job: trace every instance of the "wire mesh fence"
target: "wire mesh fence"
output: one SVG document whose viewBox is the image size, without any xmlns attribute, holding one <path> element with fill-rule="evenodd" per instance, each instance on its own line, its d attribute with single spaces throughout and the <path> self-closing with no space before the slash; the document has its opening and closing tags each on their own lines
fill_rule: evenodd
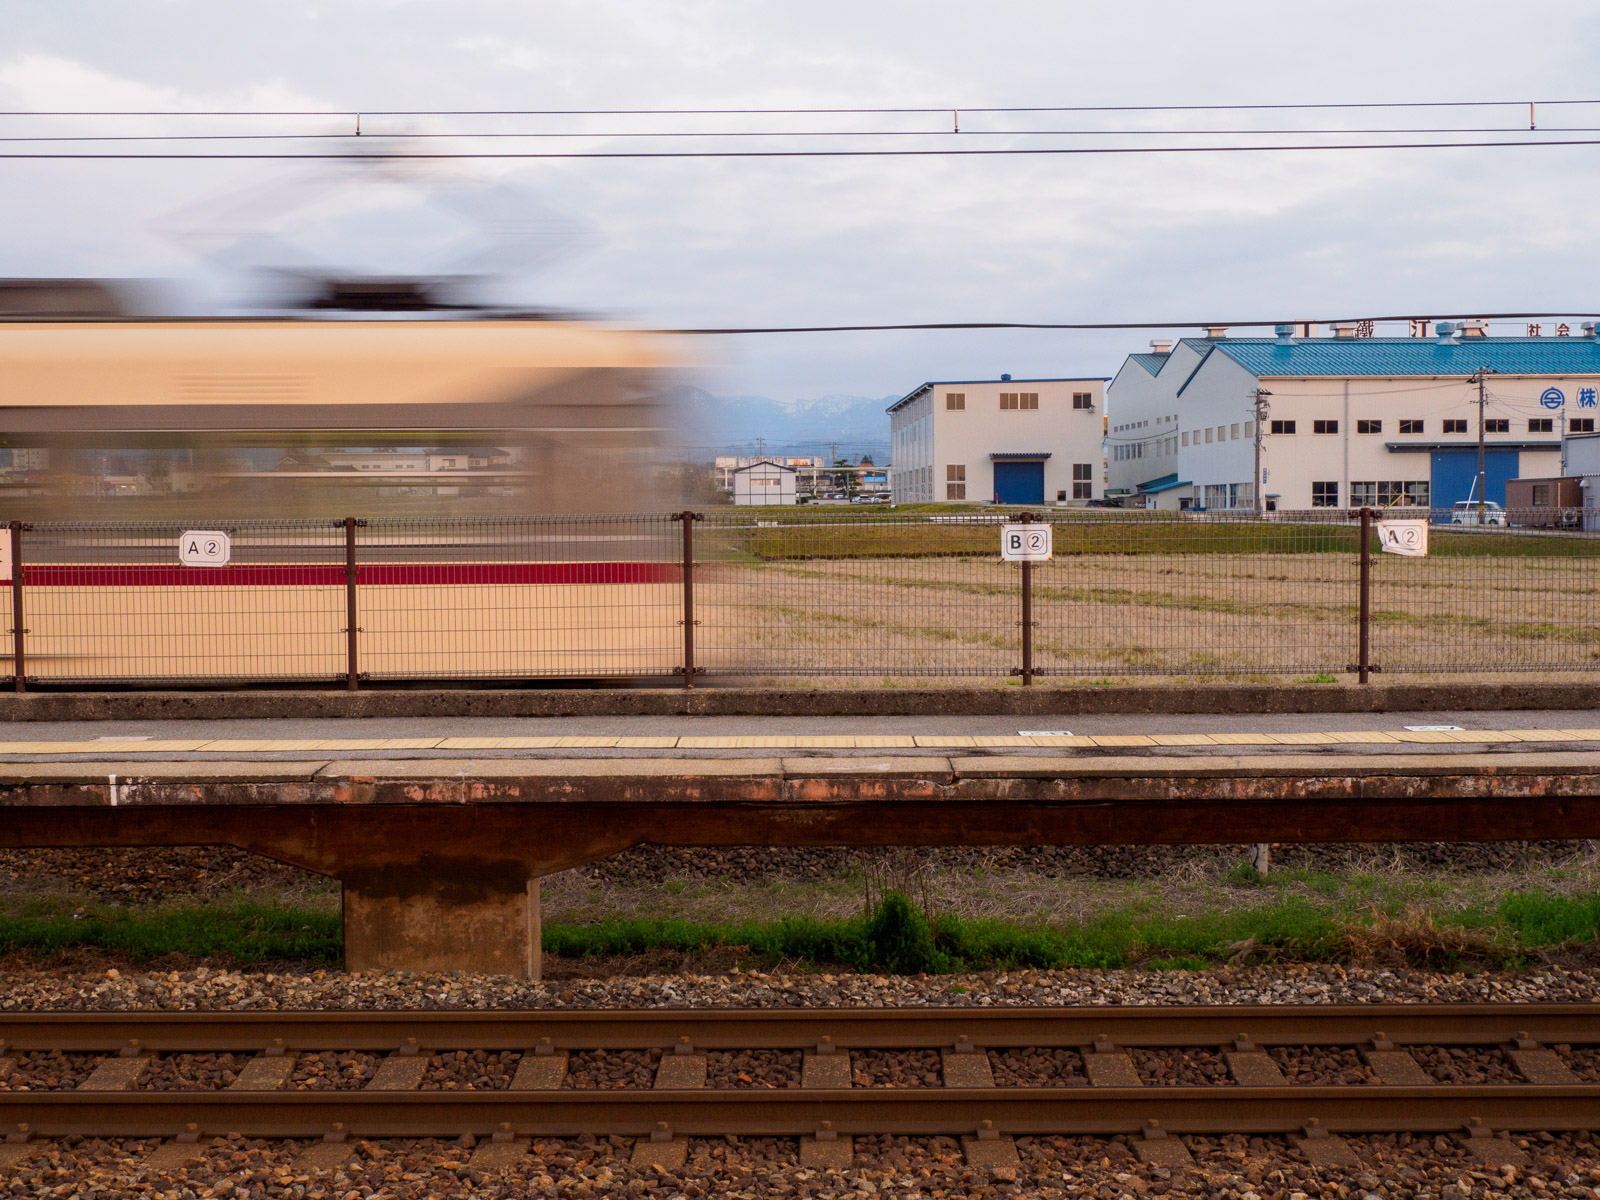
<svg viewBox="0 0 1600 1200">
<path fill-rule="evenodd" d="M 554 518 L 385 519 L 368 522 L 357 533 L 360 675 L 374 679 L 439 678 L 604 678 L 673 675 L 682 664 L 681 522 L 668 515 L 601 515 Z"/>
<path fill-rule="evenodd" d="M 1389 674 L 1576 671 L 1600 668 L 1600 541 L 1596 511 L 1539 509 L 1484 512 L 1456 510 L 1392 510 L 1388 515 L 1430 522 L 1427 556 L 1373 553 L 1370 631 L 1373 662 Z"/>
<path fill-rule="evenodd" d="M 991 516 L 906 516 L 825 509 L 782 521 L 737 511 L 709 512 L 696 535 L 700 548 L 696 601 L 699 664 L 706 675 L 836 676 L 1007 676 L 1015 667 L 1019 625 L 1016 568 L 998 560 L 999 523 Z"/>
<path fill-rule="evenodd" d="M 1000 557 L 1001 530 L 1017 513 L 900 513 L 829 508 L 782 513 L 744 509 L 668 514 L 226 522 L 227 562 L 192 565 L 178 555 L 183 528 L 171 523 L 49 523 L 18 527 L 7 575 L 21 584 L 22 621 L 12 615 L 13 579 L 0 589 L 10 680 L 22 650 L 24 686 L 456 679 L 917 679 L 1052 677 L 1334 678 L 1357 669 L 1365 576 L 1368 662 L 1383 673 L 1575 672 L 1600 668 L 1600 633 L 1592 604 L 1600 589 L 1600 511 L 1472 513 L 1390 510 L 1428 534 L 1426 556 L 1382 552 L 1377 527 L 1364 542 L 1360 519 L 1340 509 L 1252 516 L 1072 509 L 1037 516 L 1052 531 L 1053 557 L 1027 566 Z"/>
<path fill-rule="evenodd" d="M 345 626 L 343 536 L 332 522 L 252 521 L 230 523 L 231 557 L 225 566 L 185 566 L 178 557 L 183 526 L 158 522 L 117 524 L 39 523 L 22 532 L 20 574 L 23 594 L 26 676 L 42 683 L 105 684 L 152 681 L 219 682 L 256 679 L 335 680 L 344 669 L 343 632 Z"/>
</svg>

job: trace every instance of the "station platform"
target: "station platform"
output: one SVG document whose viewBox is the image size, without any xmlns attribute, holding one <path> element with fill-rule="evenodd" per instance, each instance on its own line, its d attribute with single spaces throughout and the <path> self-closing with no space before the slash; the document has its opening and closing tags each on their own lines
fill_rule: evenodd
<svg viewBox="0 0 1600 1200">
<path fill-rule="evenodd" d="M 1600 720 L 1585 713 L 1459 715 L 1126 718 L 1019 726 L 1014 718 L 785 721 L 640 719 L 606 731 L 599 720 L 434 723 L 431 733 L 386 720 L 330 738 L 274 722 L 159 722 L 114 730 L 28 725 L 26 739 L 0 741 L 0 846 L 232 845 L 338 879 L 343 883 L 346 965 L 352 969 L 468 970 L 538 977 L 540 877 L 637 846 L 883 846 L 1435 841 L 1600 838 Z"/>
</svg>

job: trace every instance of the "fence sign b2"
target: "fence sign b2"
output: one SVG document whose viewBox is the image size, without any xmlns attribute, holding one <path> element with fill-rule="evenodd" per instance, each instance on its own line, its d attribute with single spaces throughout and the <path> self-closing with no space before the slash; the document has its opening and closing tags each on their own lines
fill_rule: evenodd
<svg viewBox="0 0 1600 1200">
<path fill-rule="evenodd" d="M 1415 557 L 1426 556 L 1428 545 L 1428 521 L 1424 519 L 1390 519 L 1377 521 L 1377 527 L 1381 549 L 1386 552 Z"/>
<path fill-rule="evenodd" d="M 1049 524 L 1009 524 L 1002 527 L 1001 551 L 1003 560 L 1019 562 L 1025 561 L 1034 562 L 1048 561 L 1052 556 L 1052 530 Z"/>
</svg>

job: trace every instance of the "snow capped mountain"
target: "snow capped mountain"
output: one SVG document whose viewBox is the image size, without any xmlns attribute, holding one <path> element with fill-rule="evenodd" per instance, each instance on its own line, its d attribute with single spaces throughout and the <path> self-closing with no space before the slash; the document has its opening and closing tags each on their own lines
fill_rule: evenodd
<svg viewBox="0 0 1600 1200">
<path fill-rule="evenodd" d="M 683 423 L 685 445 L 710 453 L 751 454 L 760 438 L 767 452 L 801 454 L 827 453 L 834 442 L 840 454 L 855 456 L 867 451 L 881 460 L 886 455 L 889 439 L 889 418 L 884 410 L 899 396 L 875 397 L 833 394 L 812 399 L 776 400 L 761 396 L 717 396 L 700 388 L 685 386 L 673 389 L 669 397 L 679 405 Z"/>
</svg>

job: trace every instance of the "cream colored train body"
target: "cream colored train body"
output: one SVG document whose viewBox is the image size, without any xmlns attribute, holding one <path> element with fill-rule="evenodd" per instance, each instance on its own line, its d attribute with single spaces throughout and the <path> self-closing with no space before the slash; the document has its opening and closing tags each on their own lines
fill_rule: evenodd
<svg viewBox="0 0 1600 1200">
<path fill-rule="evenodd" d="M 662 338 L 632 331 L 549 319 L 430 319 L 22 320 L 0 322 L 0 447 L 73 451 L 199 450 L 225 456 L 238 447 L 506 446 L 512 466 L 454 476 L 448 482 L 512 495 L 501 516 L 455 520 L 450 495 L 410 501 L 415 530 L 362 536 L 356 589 L 359 673 L 377 678 L 624 676 L 669 673 L 678 658 L 677 600 L 682 576 L 664 523 L 623 514 L 659 512 L 677 499 L 653 468 L 675 425 L 662 380 L 680 361 Z M 134 527 L 120 523 L 118 503 L 98 504 L 91 523 L 51 524 L 51 486 L 70 487 L 61 473 L 42 472 L 46 518 L 21 535 L 25 676 L 38 682 L 335 679 L 349 669 L 348 580 L 338 511 L 312 515 L 295 501 L 325 482 L 357 482 L 346 475 L 268 470 L 251 476 L 252 491 L 225 484 L 201 488 L 180 521 Z M 191 568 L 179 562 L 176 536 L 184 527 L 237 531 L 234 559 L 224 567 Z M 382 479 L 349 490 L 346 511 L 382 517 Z M 8 633 L 0 650 L 14 657 L 10 586 L 1 595 Z M 614 513 L 609 526 L 538 515 Z M 83 517 L 62 491 L 62 515 Z M 252 523 L 294 517 L 275 531 Z M 306 531 L 312 516 L 326 517 L 321 533 Z M 240 495 L 250 498 L 250 511 L 229 510 Z"/>
</svg>

